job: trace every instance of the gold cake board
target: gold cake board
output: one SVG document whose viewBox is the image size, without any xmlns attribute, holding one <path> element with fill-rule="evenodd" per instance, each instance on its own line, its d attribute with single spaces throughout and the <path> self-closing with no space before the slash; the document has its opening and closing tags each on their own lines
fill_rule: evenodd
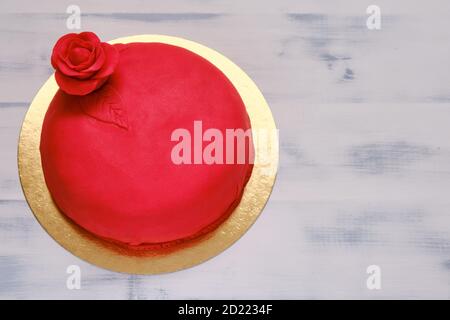
<svg viewBox="0 0 450 320">
<path fill-rule="evenodd" d="M 58 88 L 53 74 L 46 82 L 33 100 L 25 117 L 20 135 L 18 154 L 19 175 L 26 199 L 35 216 L 44 229 L 62 246 L 76 256 L 97 266 L 114 271 L 133 274 L 154 274 L 170 272 L 194 266 L 212 258 L 226 249 L 239 239 L 255 221 L 265 206 L 274 185 L 278 163 L 278 139 L 269 139 L 261 144 L 255 143 L 255 163 L 251 177 L 246 187 L 241 201 L 229 218 L 216 229 L 200 239 L 168 250 L 138 250 L 128 249 L 96 237 L 69 220 L 59 211 L 52 199 L 44 179 L 39 148 L 43 121 L 49 105 Z M 155 42 L 169 44 L 187 49 L 210 61 L 226 75 L 238 91 L 245 105 L 250 118 L 253 130 L 263 129 L 275 133 L 276 127 L 270 109 L 262 94 L 249 76 L 231 61 L 216 51 L 194 42 L 176 37 L 157 35 L 139 35 L 116 39 L 108 43 Z M 262 148 L 269 151 L 269 159 L 261 161 Z"/>
</svg>

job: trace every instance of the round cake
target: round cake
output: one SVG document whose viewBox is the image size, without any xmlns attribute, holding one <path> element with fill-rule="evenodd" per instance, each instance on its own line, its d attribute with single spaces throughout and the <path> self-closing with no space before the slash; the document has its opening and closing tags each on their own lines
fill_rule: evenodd
<svg viewBox="0 0 450 320">
<path fill-rule="evenodd" d="M 42 128 L 40 152 L 45 180 L 54 201 L 62 213 L 78 225 L 99 237 L 134 248 L 167 245 L 193 239 L 211 231 L 226 219 L 240 202 L 245 186 L 251 174 L 253 145 L 250 138 L 243 144 L 235 143 L 229 149 L 229 132 L 247 131 L 252 128 L 243 101 L 234 86 L 222 72 L 207 60 L 181 47 L 160 43 L 137 43 L 110 45 L 101 42 L 90 32 L 59 39 L 51 58 L 56 70 L 55 76 L 60 88 L 50 104 Z M 218 153 L 223 142 L 223 157 Z M 246 155 L 243 161 L 239 158 L 242 152 Z M 206 153 L 214 160 L 204 158 Z"/>
</svg>

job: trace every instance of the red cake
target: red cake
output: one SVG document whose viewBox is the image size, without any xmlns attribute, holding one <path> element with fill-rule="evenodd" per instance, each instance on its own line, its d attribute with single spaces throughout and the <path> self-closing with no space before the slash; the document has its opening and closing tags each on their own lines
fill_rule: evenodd
<svg viewBox="0 0 450 320">
<path fill-rule="evenodd" d="M 193 239 L 214 229 L 228 217 L 239 203 L 252 170 L 251 157 L 253 146 L 250 139 L 244 144 L 245 162 L 237 160 L 240 144 L 234 146 L 233 163 L 223 162 L 206 163 L 193 151 L 191 155 L 180 154 L 184 159 L 193 158 L 191 163 L 174 161 L 173 154 L 181 140 L 173 135 L 177 128 L 189 132 L 193 138 L 189 143 L 194 151 L 196 142 L 204 150 L 212 142 L 198 137 L 198 123 L 203 133 L 212 128 L 226 136 L 226 129 L 248 130 L 252 127 L 243 102 L 234 86 L 220 70 L 204 58 L 181 47 L 160 43 L 136 43 L 112 45 L 101 42 L 92 32 L 62 36 L 55 46 L 52 57 L 52 63 L 56 70 L 55 76 L 60 88 L 50 104 L 43 124 L 40 150 L 45 181 L 54 201 L 62 213 L 78 225 L 99 237 L 136 248 L 147 245 L 165 245 Z"/>
</svg>

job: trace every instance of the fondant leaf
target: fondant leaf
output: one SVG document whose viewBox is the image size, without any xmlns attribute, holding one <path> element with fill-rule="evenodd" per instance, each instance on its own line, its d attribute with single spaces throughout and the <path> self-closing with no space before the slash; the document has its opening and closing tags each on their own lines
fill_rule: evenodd
<svg viewBox="0 0 450 320">
<path fill-rule="evenodd" d="M 107 84 L 101 88 L 101 89 L 90 94 L 79 98 L 82 111 L 87 115 L 103 122 L 113 124 L 124 129 L 128 129 L 128 122 L 127 111 L 122 99 L 116 90 L 111 85 Z"/>
</svg>

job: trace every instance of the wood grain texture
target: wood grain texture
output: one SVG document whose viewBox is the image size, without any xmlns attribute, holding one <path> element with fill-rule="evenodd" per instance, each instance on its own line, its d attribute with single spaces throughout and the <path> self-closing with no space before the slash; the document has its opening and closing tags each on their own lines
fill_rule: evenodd
<svg viewBox="0 0 450 320">
<path fill-rule="evenodd" d="M 450 298 L 450 125 L 450 78 L 448 58 L 450 54 L 450 3 L 446 1 L 376 1 L 382 11 L 382 30 L 372 32 L 366 28 L 366 7 L 370 4 L 355 0 L 341 1 L 204 1 L 196 0 L 156 1 L 3 1 L 0 5 L 0 286 L 0 298 L 130 299 L 223 298 Z M 33 96 L 52 72 L 49 59 L 52 46 L 60 35 L 70 31 L 65 28 L 66 6 L 73 3 L 82 7 L 82 30 L 93 30 L 106 40 L 134 34 L 165 34 L 188 38 L 218 50 L 243 68 L 260 87 L 273 111 L 281 136 L 280 170 L 272 197 L 258 221 L 240 241 L 222 254 L 198 267 L 171 274 L 146 277 L 112 273 L 86 264 L 59 247 L 42 229 L 32 215 L 23 197 L 17 175 L 17 141 L 22 119 Z M 371 291 L 366 288 L 366 267 L 373 263 L 382 268 L 382 290 Z M 82 290 L 67 290 L 66 285 L 66 266 L 78 264 L 82 270 Z"/>
</svg>

